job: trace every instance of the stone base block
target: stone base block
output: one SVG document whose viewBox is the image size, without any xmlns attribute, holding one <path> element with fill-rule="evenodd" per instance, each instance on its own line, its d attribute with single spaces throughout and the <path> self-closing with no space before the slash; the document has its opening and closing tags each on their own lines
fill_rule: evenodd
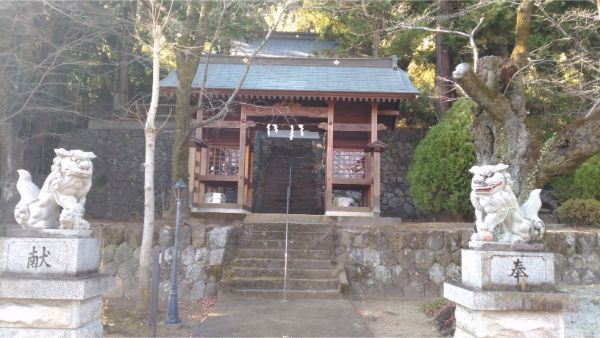
<svg viewBox="0 0 600 338">
<path fill-rule="evenodd" d="M 490 291 L 471 288 L 451 283 L 444 283 L 444 297 L 460 305 L 473 310 L 496 311 L 548 311 L 553 312 L 573 308 L 576 298 L 572 295 L 556 291 L 533 291 L 529 292 L 509 291 Z"/>
<path fill-rule="evenodd" d="M 0 328 L 0 337 L 23 338 L 39 337 L 50 338 L 73 338 L 86 337 L 94 338 L 103 336 L 103 328 L 100 320 L 96 320 L 82 327 L 71 329 L 59 329 L 25 328 Z"/>
<path fill-rule="evenodd" d="M 553 290 L 555 285 L 554 274 L 554 254 L 545 252 L 505 251 L 495 251 L 462 249 L 462 284 L 469 287 L 491 290 Z"/>
<path fill-rule="evenodd" d="M 96 274 L 91 276 L 79 277 L 61 277 L 39 276 L 35 278 L 28 276 L 0 276 L 0 299 L 36 299 L 59 300 L 83 300 L 98 296 L 114 288 L 115 279 L 112 275 L 104 274 Z"/>
<path fill-rule="evenodd" d="M 102 308 L 102 302 L 100 296 L 81 301 L 59 300 L 46 300 L 14 299 L 12 300 L 0 299 L 0 327 L 7 328 L 37 328 L 60 329 L 74 329 L 85 326 L 92 322 L 100 320 L 100 316 Z"/>
<path fill-rule="evenodd" d="M 97 273 L 99 264 L 99 241 L 91 238 L 38 238 L 16 237 L 0 238 L 0 275 L 50 275 L 73 276 Z"/>
<path fill-rule="evenodd" d="M 562 311 L 484 311 L 472 310 L 457 304 L 455 313 L 456 321 L 456 329 L 454 337 L 479 337 L 555 337 L 564 337 L 564 317 Z"/>
</svg>

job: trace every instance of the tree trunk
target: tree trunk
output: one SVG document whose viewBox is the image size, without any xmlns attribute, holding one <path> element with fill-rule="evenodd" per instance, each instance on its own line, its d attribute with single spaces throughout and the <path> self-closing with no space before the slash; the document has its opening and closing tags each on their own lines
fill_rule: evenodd
<svg viewBox="0 0 600 338">
<path fill-rule="evenodd" d="M 192 111 L 190 106 L 193 88 L 192 83 L 199 65 L 201 55 L 208 27 L 208 17 L 211 7 L 210 3 L 198 3 L 194 1 L 188 1 L 188 5 L 184 27 L 184 31 L 180 40 L 182 46 L 176 57 L 177 86 L 176 91 L 176 110 L 175 115 L 176 131 L 174 137 L 172 149 L 171 174 L 173 182 L 181 178 L 188 182 L 190 173 L 188 172 L 189 150 L 188 145 L 189 125 Z M 170 215 L 174 214 L 175 209 L 173 205 L 169 210 Z M 187 213 L 187 208 L 184 204 L 183 209 L 183 214 Z"/>
<path fill-rule="evenodd" d="M 510 165 L 509 172 L 513 181 L 515 194 L 521 196 L 521 188 L 525 180 L 524 170 L 529 167 L 532 149 L 530 132 L 522 115 L 514 111 L 510 100 L 496 91 L 498 75 L 501 71 L 502 61 L 497 57 L 485 57 L 480 59 L 478 75 L 474 73 L 467 64 L 461 64 L 453 74 L 454 78 L 472 100 L 478 103 L 480 109 L 474 113 L 473 126 L 472 131 L 478 164 L 495 164 L 501 162 Z"/>
<path fill-rule="evenodd" d="M 376 29 L 373 33 L 372 52 L 372 57 L 376 58 L 379 57 L 379 48 L 381 41 L 381 33 L 379 29 L 379 24 L 376 24 Z"/>
<path fill-rule="evenodd" d="M 451 84 L 447 81 L 443 79 L 449 80 L 450 70 L 449 50 L 448 46 L 444 41 L 444 33 L 436 33 L 436 44 L 435 48 L 436 52 L 435 78 L 436 86 L 436 90 L 438 98 L 438 109 L 440 116 L 443 116 L 449 107 L 449 103 L 448 94 L 451 89 Z M 446 16 L 449 14 L 449 0 L 438 0 L 438 10 L 437 29 L 444 29 L 444 24 L 447 20 Z"/>
<path fill-rule="evenodd" d="M 154 174 L 155 144 L 156 135 L 155 118 L 158 105 L 159 91 L 160 69 L 161 32 L 159 26 L 153 27 L 153 37 L 152 58 L 153 62 L 152 85 L 152 92 L 151 101 L 144 129 L 145 137 L 144 187 L 144 219 L 141 248 L 140 249 L 140 260 L 138 278 L 138 287 L 139 303 L 140 308 L 147 308 L 150 300 L 150 276 L 151 256 L 155 216 Z"/>
<path fill-rule="evenodd" d="M 22 164 L 23 160 L 23 147 L 22 142 L 18 139 L 13 127 L 12 120 L 0 122 L 0 156 L 2 159 L 0 162 L 0 223 L 6 224 L 15 222 L 13 214 L 14 208 L 18 201 L 19 196 L 16 190 L 17 173 L 16 172 Z M 5 235 L 5 229 L 0 229 L 0 235 Z"/>
<path fill-rule="evenodd" d="M 480 106 L 474 113 L 473 127 L 472 129 L 478 164 L 495 164 L 500 162 L 510 165 L 509 172 L 514 183 L 513 188 L 519 199 L 524 200 L 532 189 L 541 188 L 553 177 L 570 173 L 582 162 L 600 151 L 600 109 L 597 107 L 584 118 L 571 123 L 543 146 L 535 142 L 532 136 L 534 125 L 526 111 L 523 79 L 518 69 L 526 65 L 528 53 L 529 28 L 533 6 L 533 0 L 524 0 L 519 7 L 517 14 L 516 40 L 511 59 L 505 60 L 495 56 L 480 58 L 477 74 L 473 72 L 468 64 L 460 64 L 453 73 L 453 77 L 467 95 Z"/>
<path fill-rule="evenodd" d="M 531 15 L 534 5 L 534 0 L 523 0 L 519 6 L 517 12 L 517 14 L 515 44 L 511 57 L 517 64 L 520 67 L 524 66 L 527 62 L 528 56 L 529 33 L 531 20 Z"/>
<path fill-rule="evenodd" d="M 176 109 L 175 117 L 176 131 L 174 136 L 172 152 L 172 181 L 174 182 L 180 178 L 187 182 L 189 177 L 188 168 L 188 159 L 187 132 L 192 111 L 190 106 L 192 91 L 192 82 L 196 73 L 200 60 L 199 56 L 190 54 L 178 53 L 176 57 L 177 68 Z"/>
<path fill-rule="evenodd" d="M 130 21 L 135 15 L 135 3 L 124 2 L 122 15 L 124 20 L 122 33 L 119 37 L 118 62 L 117 64 L 118 68 L 115 94 L 114 99 L 114 108 L 120 111 L 126 108 L 129 98 L 129 58 L 130 48 L 131 26 Z"/>
</svg>

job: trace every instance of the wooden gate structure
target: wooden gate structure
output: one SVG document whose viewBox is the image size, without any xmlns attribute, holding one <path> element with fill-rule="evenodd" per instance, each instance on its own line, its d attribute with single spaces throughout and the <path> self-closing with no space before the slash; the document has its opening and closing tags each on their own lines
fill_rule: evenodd
<svg viewBox="0 0 600 338">
<path fill-rule="evenodd" d="M 397 57 L 385 58 L 280 58 L 258 57 L 251 60 L 245 57 L 212 57 L 206 67 L 206 60 L 202 60 L 193 83 L 194 93 L 199 96 L 201 89 L 206 96 L 202 107 L 198 107 L 192 119 L 205 119 L 212 114 L 212 108 L 227 100 L 239 83 L 247 63 L 251 62 L 248 74 L 236 97 L 236 102 L 225 117 L 196 130 L 194 144 L 190 145 L 189 186 L 193 188 L 192 212 L 252 213 L 254 139 L 257 131 L 269 131 L 274 134 L 274 124 L 281 133 L 288 133 L 293 128 L 295 137 L 300 137 L 300 130 L 323 133 L 326 139 L 324 202 L 325 216 L 370 216 L 380 214 L 380 153 L 387 146 L 377 139 L 378 131 L 393 126 L 396 116 L 400 115 L 399 101 L 414 100 L 418 93 L 405 72 L 397 67 Z M 347 191 L 359 192 L 361 196 L 359 205 L 347 206 L 334 205 L 334 198 Z M 174 71 L 161 81 L 162 93 L 175 92 L 176 76 Z M 205 203 L 205 194 L 209 192 L 221 192 L 227 197 L 225 203 Z"/>
</svg>

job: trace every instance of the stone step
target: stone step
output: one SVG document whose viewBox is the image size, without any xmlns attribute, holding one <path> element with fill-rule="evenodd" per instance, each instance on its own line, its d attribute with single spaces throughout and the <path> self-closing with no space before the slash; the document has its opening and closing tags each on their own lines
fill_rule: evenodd
<svg viewBox="0 0 600 338">
<path fill-rule="evenodd" d="M 329 299 L 337 299 L 341 298 L 341 292 L 337 289 L 332 289 L 330 290 L 287 290 L 286 295 L 286 299 L 304 299 L 308 298 Z M 232 294 L 246 296 L 258 296 L 262 298 L 279 298 L 283 299 L 283 289 L 235 289 L 228 291 Z"/>
<path fill-rule="evenodd" d="M 330 260 L 335 258 L 335 250 L 302 250 L 288 249 L 288 259 L 325 259 Z M 284 249 L 238 249 L 237 254 L 238 257 L 251 258 L 284 258 Z"/>
<path fill-rule="evenodd" d="M 245 267 L 233 267 L 233 274 L 234 278 L 263 278 L 261 277 L 283 278 L 284 274 L 284 268 L 267 268 Z M 338 273 L 337 269 L 332 268 L 330 269 L 288 269 L 287 274 L 288 278 L 295 279 L 332 279 L 337 277 Z"/>
<path fill-rule="evenodd" d="M 245 267 L 268 268 L 284 268 L 284 259 L 262 258 L 235 258 L 231 265 L 234 267 Z M 320 259 L 288 259 L 288 269 L 328 269 L 335 268 L 337 265 L 334 260 Z"/>
<path fill-rule="evenodd" d="M 286 236 L 286 231 L 260 231 L 244 230 L 241 235 L 239 239 L 256 240 L 285 240 Z M 304 232 L 288 231 L 288 240 L 292 241 L 297 240 L 311 241 L 314 240 L 333 240 L 333 235 L 330 231 L 324 232 Z"/>
<path fill-rule="evenodd" d="M 284 283 L 283 278 L 271 277 L 273 278 L 264 277 L 259 278 L 232 278 L 226 282 L 230 289 L 283 289 Z M 321 279 L 300 279 L 288 278 L 287 283 L 287 290 L 326 290 L 339 289 L 339 281 L 337 278 Z"/>
<path fill-rule="evenodd" d="M 316 223 L 289 223 L 288 228 L 290 232 L 319 232 L 332 231 L 331 225 Z M 285 231 L 285 222 L 281 222 L 279 223 L 246 223 L 243 228 L 252 231 Z"/>
<path fill-rule="evenodd" d="M 288 249 L 333 249 L 335 246 L 333 241 L 330 237 L 329 239 L 319 240 L 315 239 L 310 241 L 296 240 L 288 240 Z M 239 248 L 256 249 L 262 248 L 265 249 L 270 249 L 285 248 L 285 240 L 258 240 L 240 239 L 238 242 Z"/>
</svg>

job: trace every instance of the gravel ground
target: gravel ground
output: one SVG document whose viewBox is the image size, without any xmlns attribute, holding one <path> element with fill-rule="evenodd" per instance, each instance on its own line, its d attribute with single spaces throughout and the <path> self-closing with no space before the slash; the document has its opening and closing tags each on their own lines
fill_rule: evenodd
<svg viewBox="0 0 600 338">
<path fill-rule="evenodd" d="M 372 335 L 376 337 L 440 337 L 432 322 L 432 318 L 427 317 L 420 308 L 434 299 L 416 299 L 392 298 L 370 299 L 353 300 L 352 304 L 356 312 L 364 321 Z M 600 337 L 600 284 L 589 286 L 561 286 L 559 290 L 577 295 L 578 303 L 575 309 L 565 314 L 565 337 L 573 338 L 588 337 Z M 122 300 L 106 302 L 104 321 L 106 337 L 139 336 L 148 336 L 149 332 L 145 324 L 146 314 L 135 311 L 131 303 Z M 180 304 L 180 316 L 183 324 L 174 328 L 158 324 L 157 336 L 197 336 L 198 328 L 213 309 L 201 306 L 202 304 Z M 165 305 L 161 304 L 158 317 L 160 322 L 165 319 L 164 311 Z"/>
<path fill-rule="evenodd" d="M 591 285 L 589 286 L 568 286 L 559 287 L 559 290 L 572 293 L 576 295 L 578 299 L 577 308 L 565 314 L 565 337 L 573 338 L 588 337 L 600 337 L 600 320 L 597 319 L 600 317 L 600 285 Z"/>
<path fill-rule="evenodd" d="M 388 298 L 375 300 L 357 300 L 353 301 L 354 306 L 359 315 L 364 319 L 369 329 L 375 337 L 438 337 L 439 334 L 432 323 L 432 318 L 427 317 L 421 309 L 422 304 L 432 301 L 434 299 L 423 299 Z"/>
</svg>

